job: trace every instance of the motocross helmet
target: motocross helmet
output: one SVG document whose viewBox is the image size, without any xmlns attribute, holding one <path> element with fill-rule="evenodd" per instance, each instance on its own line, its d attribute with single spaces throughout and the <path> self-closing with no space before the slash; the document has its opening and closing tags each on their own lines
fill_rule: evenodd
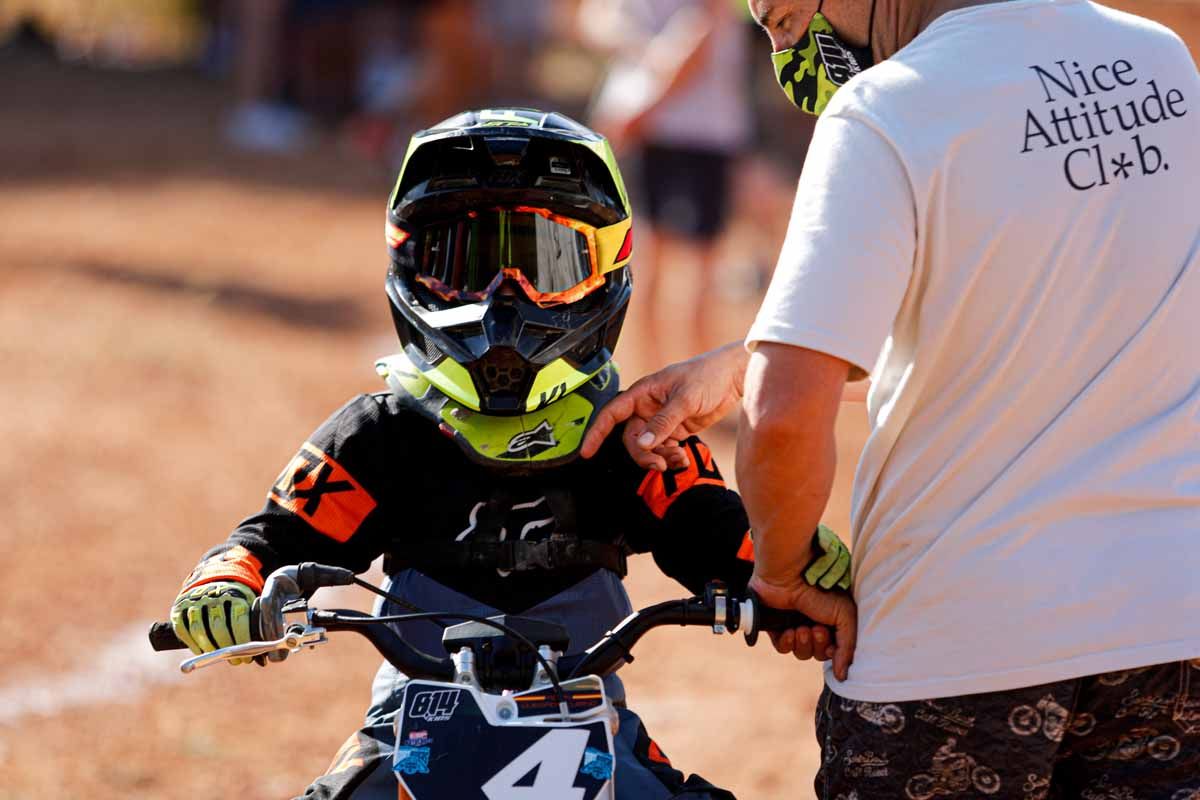
<svg viewBox="0 0 1200 800">
<path fill-rule="evenodd" d="M 376 364 L 393 391 L 439 425 L 476 462 L 507 469 L 553 466 L 573 458 L 593 415 L 619 388 L 612 356 L 631 293 L 632 220 L 625 187 L 610 146 L 603 137 L 563 115 L 526 109 L 489 109 L 462 113 L 413 136 L 388 205 L 386 235 L 390 261 L 386 289 L 403 352 Z"/>
</svg>

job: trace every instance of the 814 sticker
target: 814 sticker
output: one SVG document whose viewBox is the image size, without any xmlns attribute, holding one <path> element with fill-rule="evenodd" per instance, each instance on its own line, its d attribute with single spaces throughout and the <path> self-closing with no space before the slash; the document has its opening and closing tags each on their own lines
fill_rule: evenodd
<svg viewBox="0 0 1200 800">
<path fill-rule="evenodd" d="M 409 717 L 418 718 L 431 722 L 444 722 L 450 720 L 458 706 L 461 689 L 448 689 L 446 690 L 423 691 L 415 693 L 409 707 Z"/>
</svg>

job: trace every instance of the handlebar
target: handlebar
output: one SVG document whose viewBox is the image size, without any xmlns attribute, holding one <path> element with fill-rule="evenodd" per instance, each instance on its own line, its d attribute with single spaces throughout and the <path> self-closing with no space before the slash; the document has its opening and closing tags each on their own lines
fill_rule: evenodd
<svg viewBox="0 0 1200 800">
<path fill-rule="evenodd" d="M 270 660 L 283 660 L 287 652 L 315 642 L 312 632 L 352 631 L 366 637 L 382 656 L 410 679 L 450 680 L 456 672 L 452 658 L 434 656 L 409 645 L 388 623 L 358 611 L 308 609 L 308 629 L 301 625 L 285 628 L 283 615 L 289 604 L 302 599 L 322 586 L 345 585 L 355 581 L 352 571 L 309 563 L 281 568 L 270 575 L 252 611 L 251 627 L 264 641 L 255 643 Z M 606 674 L 623 662 L 633 660 L 631 650 L 641 637 L 654 628 L 671 625 L 711 627 L 716 633 L 743 631 L 748 645 L 753 646 L 762 630 L 772 632 L 813 625 L 813 621 L 799 612 L 767 607 L 752 589 L 742 601 L 710 588 L 705 596 L 660 603 L 633 613 L 584 652 L 558 659 L 557 672 L 566 679 L 585 674 Z M 155 622 L 149 632 L 150 644 L 155 651 L 185 649 L 168 622 Z M 186 672 L 209 661 L 202 655 L 183 663 Z"/>
<path fill-rule="evenodd" d="M 268 576 L 260 596 L 253 604 L 249 628 L 263 639 L 279 639 L 284 633 L 283 614 L 288 604 L 309 596 L 319 588 L 352 584 L 356 577 L 352 570 L 307 562 L 298 565 L 280 568 Z M 170 622 L 160 621 L 152 624 L 147 636 L 153 650 L 160 651 L 187 649 L 185 645 L 178 639 Z"/>
<path fill-rule="evenodd" d="M 170 622 L 158 621 L 152 624 L 148 632 L 148 639 L 153 651 L 165 651 L 187 649 L 185 645 L 178 639 Z"/>
</svg>

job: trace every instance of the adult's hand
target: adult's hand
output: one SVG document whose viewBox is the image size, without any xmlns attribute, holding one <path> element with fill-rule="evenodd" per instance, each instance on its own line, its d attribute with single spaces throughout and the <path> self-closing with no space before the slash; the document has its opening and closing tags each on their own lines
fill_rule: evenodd
<svg viewBox="0 0 1200 800">
<path fill-rule="evenodd" d="M 748 584 L 768 606 L 781 609 L 793 609 L 803 613 L 818 624 L 771 634 L 772 643 L 780 654 L 792 653 L 798 660 L 815 659 L 819 661 L 833 660 L 833 671 L 838 680 L 846 680 L 856 645 L 857 631 L 857 608 L 850 594 L 843 591 L 822 591 L 800 579 L 782 584 L 770 582 L 756 574 Z M 831 628 L 836 631 L 836 638 L 831 635 Z"/>
<path fill-rule="evenodd" d="M 688 466 L 686 450 L 678 446 L 678 442 L 707 428 L 723 417 L 740 402 L 748 356 L 739 341 L 673 365 L 638 380 L 606 405 L 597 415 L 585 437 L 581 450 L 582 455 L 589 458 L 597 452 L 603 441 L 618 424 L 626 422 L 622 440 L 633 459 L 644 468 L 660 470 Z"/>
</svg>

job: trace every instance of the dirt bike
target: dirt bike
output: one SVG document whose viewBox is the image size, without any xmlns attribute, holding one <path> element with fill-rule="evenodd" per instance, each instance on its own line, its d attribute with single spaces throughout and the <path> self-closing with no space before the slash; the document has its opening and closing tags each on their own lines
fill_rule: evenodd
<svg viewBox="0 0 1200 800">
<path fill-rule="evenodd" d="M 761 631 L 776 631 L 812 624 L 803 614 L 766 607 L 751 591 L 745 599 L 732 598 L 721 584 L 709 584 L 703 596 L 660 603 L 633 613 L 581 654 L 563 657 L 570 641 L 563 626 L 536 619 L 507 615 L 486 618 L 463 614 L 423 611 L 378 617 L 357 611 L 311 608 L 305 599 L 321 587 L 356 584 L 399 603 L 402 608 L 412 606 L 340 568 L 308 563 L 278 569 L 269 576 L 252 610 L 252 628 L 262 640 L 218 649 L 184 660 L 179 667 L 183 673 L 238 657 L 281 662 L 289 655 L 327 643 L 327 633 L 349 631 L 365 636 L 383 657 L 408 677 L 395 720 L 396 746 L 391 760 L 401 800 L 430 800 L 448 797 L 485 800 L 611 800 L 615 797 L 616 763 L 613 739 L 618 716 L 600 678 L 632 657 L 631 649 L 648 630 L 667 625 L 711 627 L 715 634 L 742 632 L 751 647 Z M 410 646 L 390 625 L 419 619 L 464 621 L 445 627 L 442 642 L 449 657 L 434 656 Z M 151 628 L 150 641 L 155 650 L 183 649 L 169 623 L 157 622 Z M 288 623 L 284 615 L 303 613 L 305 622 Z"/>
</svg>

